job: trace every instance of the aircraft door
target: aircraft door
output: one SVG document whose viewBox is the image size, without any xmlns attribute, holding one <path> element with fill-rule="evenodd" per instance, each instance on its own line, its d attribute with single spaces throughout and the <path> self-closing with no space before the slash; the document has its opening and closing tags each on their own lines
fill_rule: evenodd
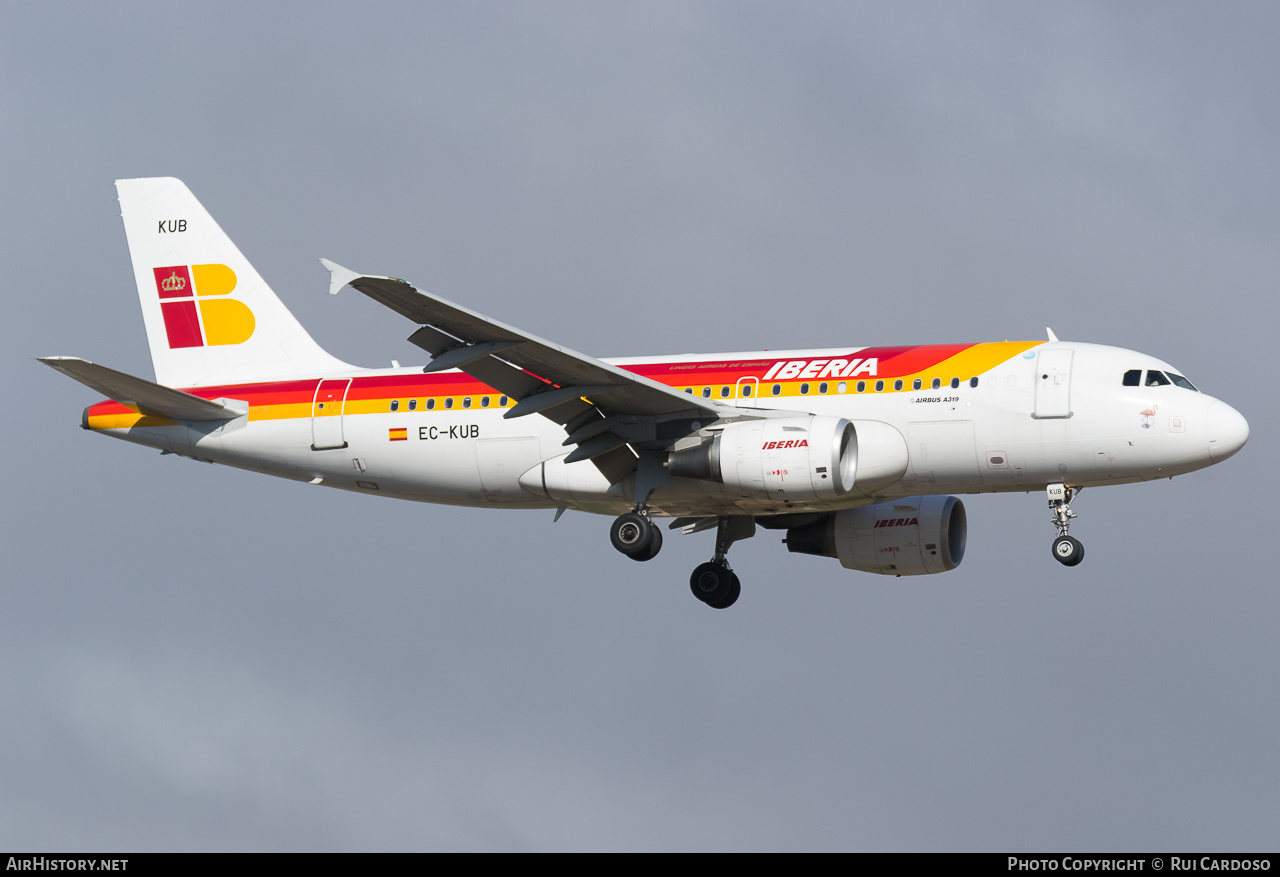
<svg viewBox="0 0 1280 877">
<path fill-rule="evenodd" d="M 736 399 L 735 406 L 749 408 L 759 407 L 757 401 L 759 390 L 759 380 L 754 377 L 742 377 L 737 382 L 735 395 Z"/>
<path fill-rule="evenodd" d="M 350 378 L 349 379 L 323 380 L 318 383 L 313 401 L 312 429 L 313 433 L 312 450 L 342 448 L 347 446 L 343 430 L 343 412 L 346 394 L 351 382 Z"/>
<path fill-rule="evenodd" d="M 1035 377 L 1035 405 L 1034 418 L 1063 418 L 1070 417 L 1072 413 L 1070 402 L 1070 382 L 1073 353 L 1072 349 L 1054 348 L 1042 348 L 1038 354 Z"/>
</svg>

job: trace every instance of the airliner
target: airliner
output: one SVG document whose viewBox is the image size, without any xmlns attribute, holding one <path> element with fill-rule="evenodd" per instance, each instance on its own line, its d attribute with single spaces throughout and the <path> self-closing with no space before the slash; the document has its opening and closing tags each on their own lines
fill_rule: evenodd
<svg viewBox="0 0 1280 877">
<path fill-rule="evenodd" d="M 84 409 L 81 428 L 174 454 L 326 487 L 420 502 L 513 509 L 566 509 L 613 516 L 609 537 L 616 551 L 635 561 L 651 561 L 663 546 L 661 519 L 684 534 L 715 530 L 714 553 L 689 577 L 693 596 L 717 610 L 735 604 L 742 587 L 727 558 L 731 545 L 764 529 L 783 530 L 788 551 L 837 559 L 844 568 L 891 576 L 934 574 L 957 568 L 965 553 L 968 520 L 959 494 L 1042 491 L 1051 512 L 1053 558 L 1068 567 L 1080 563 L 1085 551 L 1069 531 L 1073 500 L 1083 488 L 1168 478 L 1219 463 L 1242 449 L 1250 433 L 1245 418 L 1228 404 L 1199 391 L 1176 367 L 1150 356 L 1117 347 L 1059 341 L 1049 329 L 1045 341 L 863 347 L 597 359 L 542 339 L 390 277 L 362 274 L 325 259 L 332 295 L 348 287 L 399 313 L 416 327 L 408 339 L 432 357 L 426 366 L 365 369 L 337 360 L 317 345 L 186 186 L 173 177 L 116 181 L 155 374 L 154 382 L 71 356 L 39 360 L 108 398 Z"/>
</svg>

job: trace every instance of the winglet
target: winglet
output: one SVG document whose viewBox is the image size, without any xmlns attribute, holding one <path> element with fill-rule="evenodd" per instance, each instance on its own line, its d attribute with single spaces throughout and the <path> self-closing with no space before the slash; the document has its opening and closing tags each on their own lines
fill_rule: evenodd
<svg viewBox="0 0 1280 877">
<path fill-rule="evenodd" d="M 323 258 L 319 260 L 331 274 L 331 279 L 329 291 L 329 295 L 335 295 L 345 286 L 364 275 L 346 268 L 328 259 Z"/>
<path fill-rule="evenodd" d="M 1058 342 L 1059 340 L 1051 328 L 1046 327 L 1046 331 L 1049 342 Z"/>
</svg>

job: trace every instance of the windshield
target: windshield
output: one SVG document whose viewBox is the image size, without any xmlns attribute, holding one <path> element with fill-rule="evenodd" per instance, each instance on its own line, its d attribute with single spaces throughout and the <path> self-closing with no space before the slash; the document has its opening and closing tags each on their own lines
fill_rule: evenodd
<svg viewBox="0 0 1280 877">
<path fill-rule="evenodd" d="M 1146 370 L 1144 375 L 1143 369 L 1130 369 L 1123 374 L 1122 382 L 1123 386 L 1134 386 L 1157 387 L 1173 385 L 1196 392 L 1200 391 L 1186 378 L 1170 371 L 1166 372 L 1158 370 Z"/>
</svg>

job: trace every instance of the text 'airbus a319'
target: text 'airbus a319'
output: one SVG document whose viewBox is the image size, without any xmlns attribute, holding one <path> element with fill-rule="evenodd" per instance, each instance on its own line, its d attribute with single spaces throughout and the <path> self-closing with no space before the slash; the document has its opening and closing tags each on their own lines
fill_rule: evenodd
<svg viewBox="0 0 1280 877">
<path fill-rule="evenodd" d="M 714 557 L 693 570 L 690 589 L 706 605 L 725 609 L 738 599 L 741 584 L 725 557 L 733 542 L 752 536 L 757 526 L 785 531 L 788 551 L 837 558 L 845 568 L 889 575 L 936 574 L 959 566 L 967 544 L 965 507 L 953 494 L 1046 490 L 1055 528 L 1052 556 L 1069 567 L 1081 562 L 1084 548 L 1068 532 L 1073 496 L 1083 487 L 1140 482 L 1194 471 L 1233 456 L 1249 438 L 1247 421 L 1229 405 L 1202 393 L 1170 365 L 1138 352 L 1093 344 L 1037 341 L 732 353 L 600 360 L 567 349 L 390 278 L 356 273 L 327 260 L 333 294 L 347 285 L 418 324 L 409 339 L 433 357 L 425 368 L 362 369 L 337 360 L 317 345 L 181 181 L 157 177 L 116 182 L 155 372 L 155 383 L 70 356 L 41 360 L 109 398 L 84 410 L 82 428 L 180 455 L 319 485 L 423 502 L 516 509 L 557 508 L 617 516 L 609 529 L 613 547 L 633 560 L 650 561 L 663 546 L 658 516 L 686 533 L 715 529 Z"/>
</svg>

